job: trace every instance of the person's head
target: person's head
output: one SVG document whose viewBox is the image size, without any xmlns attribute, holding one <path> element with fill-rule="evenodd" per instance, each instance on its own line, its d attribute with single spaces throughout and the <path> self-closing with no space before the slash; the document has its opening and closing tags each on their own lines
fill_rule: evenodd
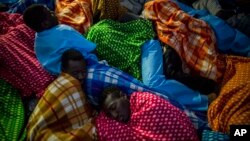
<svg viewBox="0 0 250 141">
<path fill-rule="evenodd" d="M 37 32 L 40 32 L 53 27 L 59 24 L 58 20 L 54 12 L 50 10 L 45 6 L 41 4 L 34 4 L 30 6 L 24 11 L 23 17 L 25 24 L 32 29 Z"/>
<path fill-rule="evenodd" d="M 124 92 L 118 88 L 116 87 L 108 87 L 110 88 L 106 88 L 102 93 L 102 106 L 105 113 L 109 116 L 113 118 L 118 121 L 123 122 L 128 122 L 130 118 L 131 111 L 130 110 L 130 103 L 128 98 Z"/>
<path fill-rule="evenodd" d="M 86 72 L 87 70 L 86 65 L 86 61 L 81 53 L 77 50 L 73 49 L 68 49 L 70 50 L 66 50 L 62 55 L 61 62 L 61 68 L 62 72 L 68 73 L 69 74 L 80 81 L 81 82 L 83 82 L 83 80 L 86 76 Z"/>
</svg>

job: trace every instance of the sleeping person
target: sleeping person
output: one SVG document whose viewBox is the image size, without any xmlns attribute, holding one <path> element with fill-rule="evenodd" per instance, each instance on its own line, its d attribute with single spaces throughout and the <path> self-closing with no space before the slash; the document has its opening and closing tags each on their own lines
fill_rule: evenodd
<svg viewBox="0 0 250 141">
<path fill-rule="evenodd" d="M 59 75 L 61 68 L 60 57 L 54 57 L 58 55 L 56 54 L 61 54 L 65 51 L 70 48 L 74 48 L 81 52 L 86 59 L 88 63 L 92 63 L 98 61 L 96 56 L 91 53 L 95 50 L 96 46 L 95 44 L 87 40 L 77 31 L 71 27 L 63 24 L 59 24 L 58 20 L 53 11 L 50 10 L 45 6 L 41 4 L 33 4 L 26 9 L 23 15 L 23 18 L 26 25 L 35 31 L 36 31 L 35 42 L 34 47 L 35 45 L 35 52 L 38 59 L 44 68 L 52 74 Z M 53 58 L 54 59 L 48 59 Z"/>
<path fill-rule="evenodd" d="M 103 91 L 102 96 L 103 100 L 101 104 L 103 110 L 96 120 L 96 124 L 98 135 L 100 141 L 105 140 L 159 140 L 157 139 L 166 140 L 190 140 L 194 141 L 198 139 L 196 131 L 194 127 L 189 119 L 186 114 L 173 105 L 168 101 L 148 92 L 135 92 L 130 95 L 130 98 L 121 90 L 117 87 L 108 87 Z"/>
<path fill-rule="evenodd" d="M 87 141 L 96 139 L 95 127 L 93 121 L 93 112 L 90 106 L 87 101 L 86 96 L 82 89 L 81 80 L 85 78 L 86 72 L 86 63 L 84 58 L 80 52 L 73 49 L 69 49 L 63 53 L 62 58 L 62 72 L 55 81 L 50 84 L 46 90 L 43 96 L 39 101 L 37 105 L 29 119 L 27 127 L 27 140 L 85 140 Z"/>
<path fill-rule="evenodd" d="M 48 9 L 42 5 L 33 5 L 27 9 L 24 14 L 24 19 L 29 26 L 36 31 L 35 52 L 38 59 L 44 68 L 52 74 L 56 74 L 57 75 L 61 73 L 61 57 L 64 51 L 68 49 L 75 49 L 81 52 L 87 61 L 88 71 L 86 79 L 82 80 L 85 82 L 85 89 L 89 99 L 93 105 L 98 106 L 100 96 L 100 92 L 108 85 L 116 85 L 125 89 L 130 89 L 129 94 L 133 91 L 149 91 L 149 90 L 160 93 L 164 97 L 170 97 L 191 110 L 200 111 L 206 111 L 209 103 L 208 97 L 201 94 L 202 93 L 197 92 L 174 80 L 165 79 L 162 68 L 153 63 L 149 57 L 152 57 L 151 53 L 148 49 L 160 47 L 157 41 L 151 40 L 144 44 L 143 48 L 148 48 L 142 55 L 142 75 L 143 83 L 129 75 L 114 67 L 102 64 L 98 62 L 96 56 L 90 52 L 96 48 L 95 44 L 85 39 L 82 35 L 66 25 L 59 25 L 56 16 Z M 34 18 L 42 20 L 40 22 L 32 20 Z M 162 62 L 157 64 L 162 66 Z M 162 58 L 161 59 L 157 61 L 162 61 Z"/>
</svg>

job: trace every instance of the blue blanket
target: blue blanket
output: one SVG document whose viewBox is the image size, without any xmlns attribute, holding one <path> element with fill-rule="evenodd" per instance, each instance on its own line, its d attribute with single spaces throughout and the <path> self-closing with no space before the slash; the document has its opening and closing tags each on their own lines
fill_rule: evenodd
<svg viewBox="0 0 250 141">
<path fill-rule="evenodd" d="M 172 1 L 175 1 L 182 10 L 186 12 L 190 15 L 194 17 L 205 21 L 210 25 L 214 32 L 216 36 L 218 48 L 221 52 L 222 53 L 227 53 L 237 55 L 246 56 L 250 57 L 250 38 L 246 36 L 246 35 L 235 29 L 229 26 L 226 22 L 219 18 L 215 16 L 209 14 L 209 12 L 205 10 L 196 10 L 186 5 L 175 0 Z"/>
<path fill-rule="evenodd" d="M 93 65 L 88 66 L 88 73 L 87 78 L 85 84 L 88 96 L 93 105 L 98 105 L 101 94 L 104 88 L 113 85 L 119 87 L 125 92 L 129 94 L 135 91 L 148 91 L 152 93 L 158 92 L 156 94 L 161 96 L 166 99 L 170 99 L 175 100 L 179 103 L 187 107 L 188 109 L 198 111 L 206 111 L 208 103 L 206 96 L 203 96 L 199 93 L 190 89 L 184 85 L 174 80 L 167 80 L 163 74 L 162 65 L 162 54 L 159 41 L 154 40 L 147 41 L 143 47 L 142 60 L 143 72 L 142 71 L 143 77 L 143 83 L 134 78 L 126 73 L 121 71 L 118 69 L 102 64 L 97 63 Z M 161 60 L 154 59 L 156 56 L 161 56 Z M 154 51 L 157 50 L 156 52 L 160 53 L 161 55 L 156 54 L 151 51 Z M 150 57 L 144 57 L 148 55 Z M 153 62 L 152 60 L 157 60 Z M 148 64 L 144 66 L 143 64 Z"/>
<path fill-rule="evenodd" d="M 26 8 L 33 4 L 43 4 L 47 6 L 50 10 L 54 11 L 55 7 L 55 0 L 12 0 L 14 3 L 9 4 L 9 8 L 8 12 L 11 13 L 18 13 L 22 14 Z"/>
<path fill-rule="evenodd" d="M 158 93 L 156 89 L 152 88 L 149 88 L 136 79 L 129 75 L 115 68 L 102 64 L 96 64 L 94 65 L 88 66 L 88 73 L 87 77 L 85 81 L 85 90 L 89 100 L 93 105 L 98 106 L 101 96 L 101 94 L 104 88 L 110 86 L 114 85 L 118 87 L 123 90 L 123 91 L 129 95 L 133 92 L 138 91 L 145 91 L 153 93 L 160 96 L 166 100 L 170 101 L 170 103 L 184 111 L 190 119 L 194 125 L 196 129 L 203 128 L 206 124 L 207 126 L 207 121 L 202 119 L 196 113 L 196 112 L 189 110 L 187 107 L 172 99 L 167 96 L 167 88 L 165 93 Z"/>
</svg>

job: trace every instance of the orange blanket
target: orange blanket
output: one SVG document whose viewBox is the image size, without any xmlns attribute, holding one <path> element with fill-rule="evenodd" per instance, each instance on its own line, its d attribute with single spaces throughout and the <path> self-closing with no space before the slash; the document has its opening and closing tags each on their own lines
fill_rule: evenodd
<svg viewBox="0 0 250 141">
<path fill-rule="evenodd" d="M 92 23 L 92 17 L 91 4 L 91 0 L 56 0 L 56 5 L 55 12 L 61 24 L 65 24 L 71 26 L 77 30 L 81 33 L 85 33 Z"/>
<path fill-rule="evenodd" d="M 208 120 L 210 125 L 212 129 L 216 131 L 225 132 L 229 133 L 230 129 L 230 125 L 250 125 L 250 58 L 248 58 L 231 56 L 227 58 L 227 66 L 223 82 L 221 91 L 217 99 L 209 106 L 208 113 Z"/>
<path fill-rule="evenodd" d="M 77 30 L 81 33 L 86 33 L 89 28 L 93 23 L 93 21 L 94 17 L 97 21 L 104 19 L 109 19 L 116 20 L 126 12 L 126 9 L 120 6 L 120 0 L 56 0 L 56 5 L 55 12 L 61 24 L 65 24 L 71 26 Z"/>
<path fill-rule="evenodd" d="M 144 17 L 153 21 L 154 21 L 159 39 L 166 44 L 174 48 L 178 54 L 181 58 L 183 63 L 183 68 L 184 72 L 188 73 L 199 74 L 204 77 L 217 81 L 221 78 L 223 71 L 218 67 L 221 65 L 217 55 L 219 55 L 216 50 L 216 41 L 215 36 L 212 30 L 207 23 L 201 20 L 193 18 L 193 17 L 183 12 L 174 2 L 167 0 L 155 0 L 146 3 L 143 13 Z"/>
</svg>

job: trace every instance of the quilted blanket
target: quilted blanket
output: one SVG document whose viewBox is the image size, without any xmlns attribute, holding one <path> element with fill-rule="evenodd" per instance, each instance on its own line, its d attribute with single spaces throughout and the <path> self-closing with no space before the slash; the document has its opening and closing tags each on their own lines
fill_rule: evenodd
<svg viewBox="0 0 250 141">
<path fill-rule="evenodd" d="M 0 13 L 0 55 L 0 78 L 4 79 L 14 87 L 18 89 L 22 97 L 23 96 L 29 96 L 33 94 L 40 96 L 42 95 L 46 87 L 53 81 L 54 77 L 52 76 L 42 68 L 35 55 L 34 50 L 34 37 L 35 33 L 24 24 L 22 17 L 22 15 L 18 14 Z"/>
</svg>

